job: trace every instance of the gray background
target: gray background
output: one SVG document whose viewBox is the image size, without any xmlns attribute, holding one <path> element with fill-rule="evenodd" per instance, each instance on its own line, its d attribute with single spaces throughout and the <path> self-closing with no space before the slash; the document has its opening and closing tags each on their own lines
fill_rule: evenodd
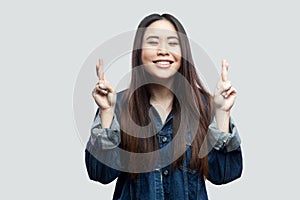
<svg viewBox="0 0 300 200">
<path fill-rule="evenodd" d="M 299 178 L 299 165 L 297 153 L 299 140 L 298 118 L 299 106 L 299 92 L 296 88 L 299 74 L 299 13 L 296 1 L 275 2 L 271 1 L 198 1 L 198 3 L 186 1 L 102 1 L 22 1 L 0 1 L 0 54 L 1 127 L 0 153 L 1 157 L 0 179 L 1 187 L 0 199 L 111 199 L 114 183 L 104 186 L 89 180 L 85 171 L 84 158 L 84 147 L 77 132 L 72 109 L 73 93 L 75 82 L 82 65 L 90 53 L 102 43 L 113 36 L 136 28 L 139 21 L 148 14 L 154 12 L 168 12 L 175 15 L 184 25 L 190 37 L 204 48 L 218 67 L 223 57 L 227 58 L 230 64 L 230 79 L 238 91 L 238 98 L 232 113 L 237 122 L 241 134 L 244 159 L 244 171 L 241 179 L 224 186 L 215 186 L 207 183 L 210 199 L 295 199 L 297 193 L 296 182 Z"/>
</svg>

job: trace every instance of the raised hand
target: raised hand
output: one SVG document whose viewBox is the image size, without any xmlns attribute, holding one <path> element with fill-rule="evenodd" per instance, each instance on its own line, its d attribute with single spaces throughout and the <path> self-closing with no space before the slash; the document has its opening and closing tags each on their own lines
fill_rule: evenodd
<svg viewBox="0 0 300 200">
<path fill-rule="evenodd" d="M 229 112 L 232 107 L 234 104 L 237 94 L 236 90 L 234 88 L 228 80 L 228 67 L 229 65 L 225 59 L 223 59 L 222 62 L 222 71 L 220 79 L 217 84 L 214 94 L 214 98 L 213 98 L 216 110 L 218 109 L 222 111 Z"/>
<path fill-rule="evenodd" d="M 113 111 L 115 106 L 116 100 L 116 95 L 115 90 L 109 83 L 105 78 L 104 73 L 103 60 L 101 59 L 99 59 L 97 64 L 96 65 L 96 72 L 99 79 L 92 93 L 93 96 L 96 103 L 99 107 L 102 112 L 108 111 L 109 110 Z"/>
</svg>

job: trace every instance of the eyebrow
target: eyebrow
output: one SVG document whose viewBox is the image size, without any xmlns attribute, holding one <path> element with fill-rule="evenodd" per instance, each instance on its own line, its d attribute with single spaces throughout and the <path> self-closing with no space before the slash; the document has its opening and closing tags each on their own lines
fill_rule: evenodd
<svg viewBox="0 0 300 200">
<path fill-rule="evenodd" d="M 166 38 L 169 39 L 177 39 L 178 41 L 178 37 L 174 36 L 170 36 Z"/>
<path fill-rule="evenodd" d="M 159 37 L 157 36 L 148 36 L 146 39 L 146 40 L 151 39 L 159 39 Z M 179 40 L 178 37 L 174 36 L 170 36 L 166 38 L 169 39 L 175 39 Z"/>
<path fill-rule="evenodd" d="M 155 38 L 153 39 L 159 39 L 159 37 L 157 36 L 149 36 L 146 38 L 146 40 L 151 39 Z"/>
</svg>

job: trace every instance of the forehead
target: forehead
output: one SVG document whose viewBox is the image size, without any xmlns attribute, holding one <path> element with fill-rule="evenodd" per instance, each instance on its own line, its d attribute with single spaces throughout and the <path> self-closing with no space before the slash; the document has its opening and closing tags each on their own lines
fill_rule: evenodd
<svg viewBox="0 0 300 200">
<path fill-rule="evenodd" d="M 159 20 L 154 22 L 147 27 L 145 32 L 144 37 L 145 38 L 151 35 L 162 37 L 176 36 L 178 37 L 177 31 L 176 30 L 172 23 L 166 20 Z"/>
</svg>

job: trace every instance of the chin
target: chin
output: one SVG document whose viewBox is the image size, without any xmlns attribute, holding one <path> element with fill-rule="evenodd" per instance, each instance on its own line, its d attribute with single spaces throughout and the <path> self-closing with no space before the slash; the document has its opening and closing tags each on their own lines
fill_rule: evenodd
<svg viewBox="0 0 300 200">
<path fill-rule="evenodd" d="M 151 79 L 153 79 L 157 81 L 161 81 L 165 82 L 163 81 L 173 80 L 175 74 L 174 73 L 170 74 L 165 74 L 159 73 L 161 74 L 155 74 L 151 73 L 149 74 Z"/>
</svg>

